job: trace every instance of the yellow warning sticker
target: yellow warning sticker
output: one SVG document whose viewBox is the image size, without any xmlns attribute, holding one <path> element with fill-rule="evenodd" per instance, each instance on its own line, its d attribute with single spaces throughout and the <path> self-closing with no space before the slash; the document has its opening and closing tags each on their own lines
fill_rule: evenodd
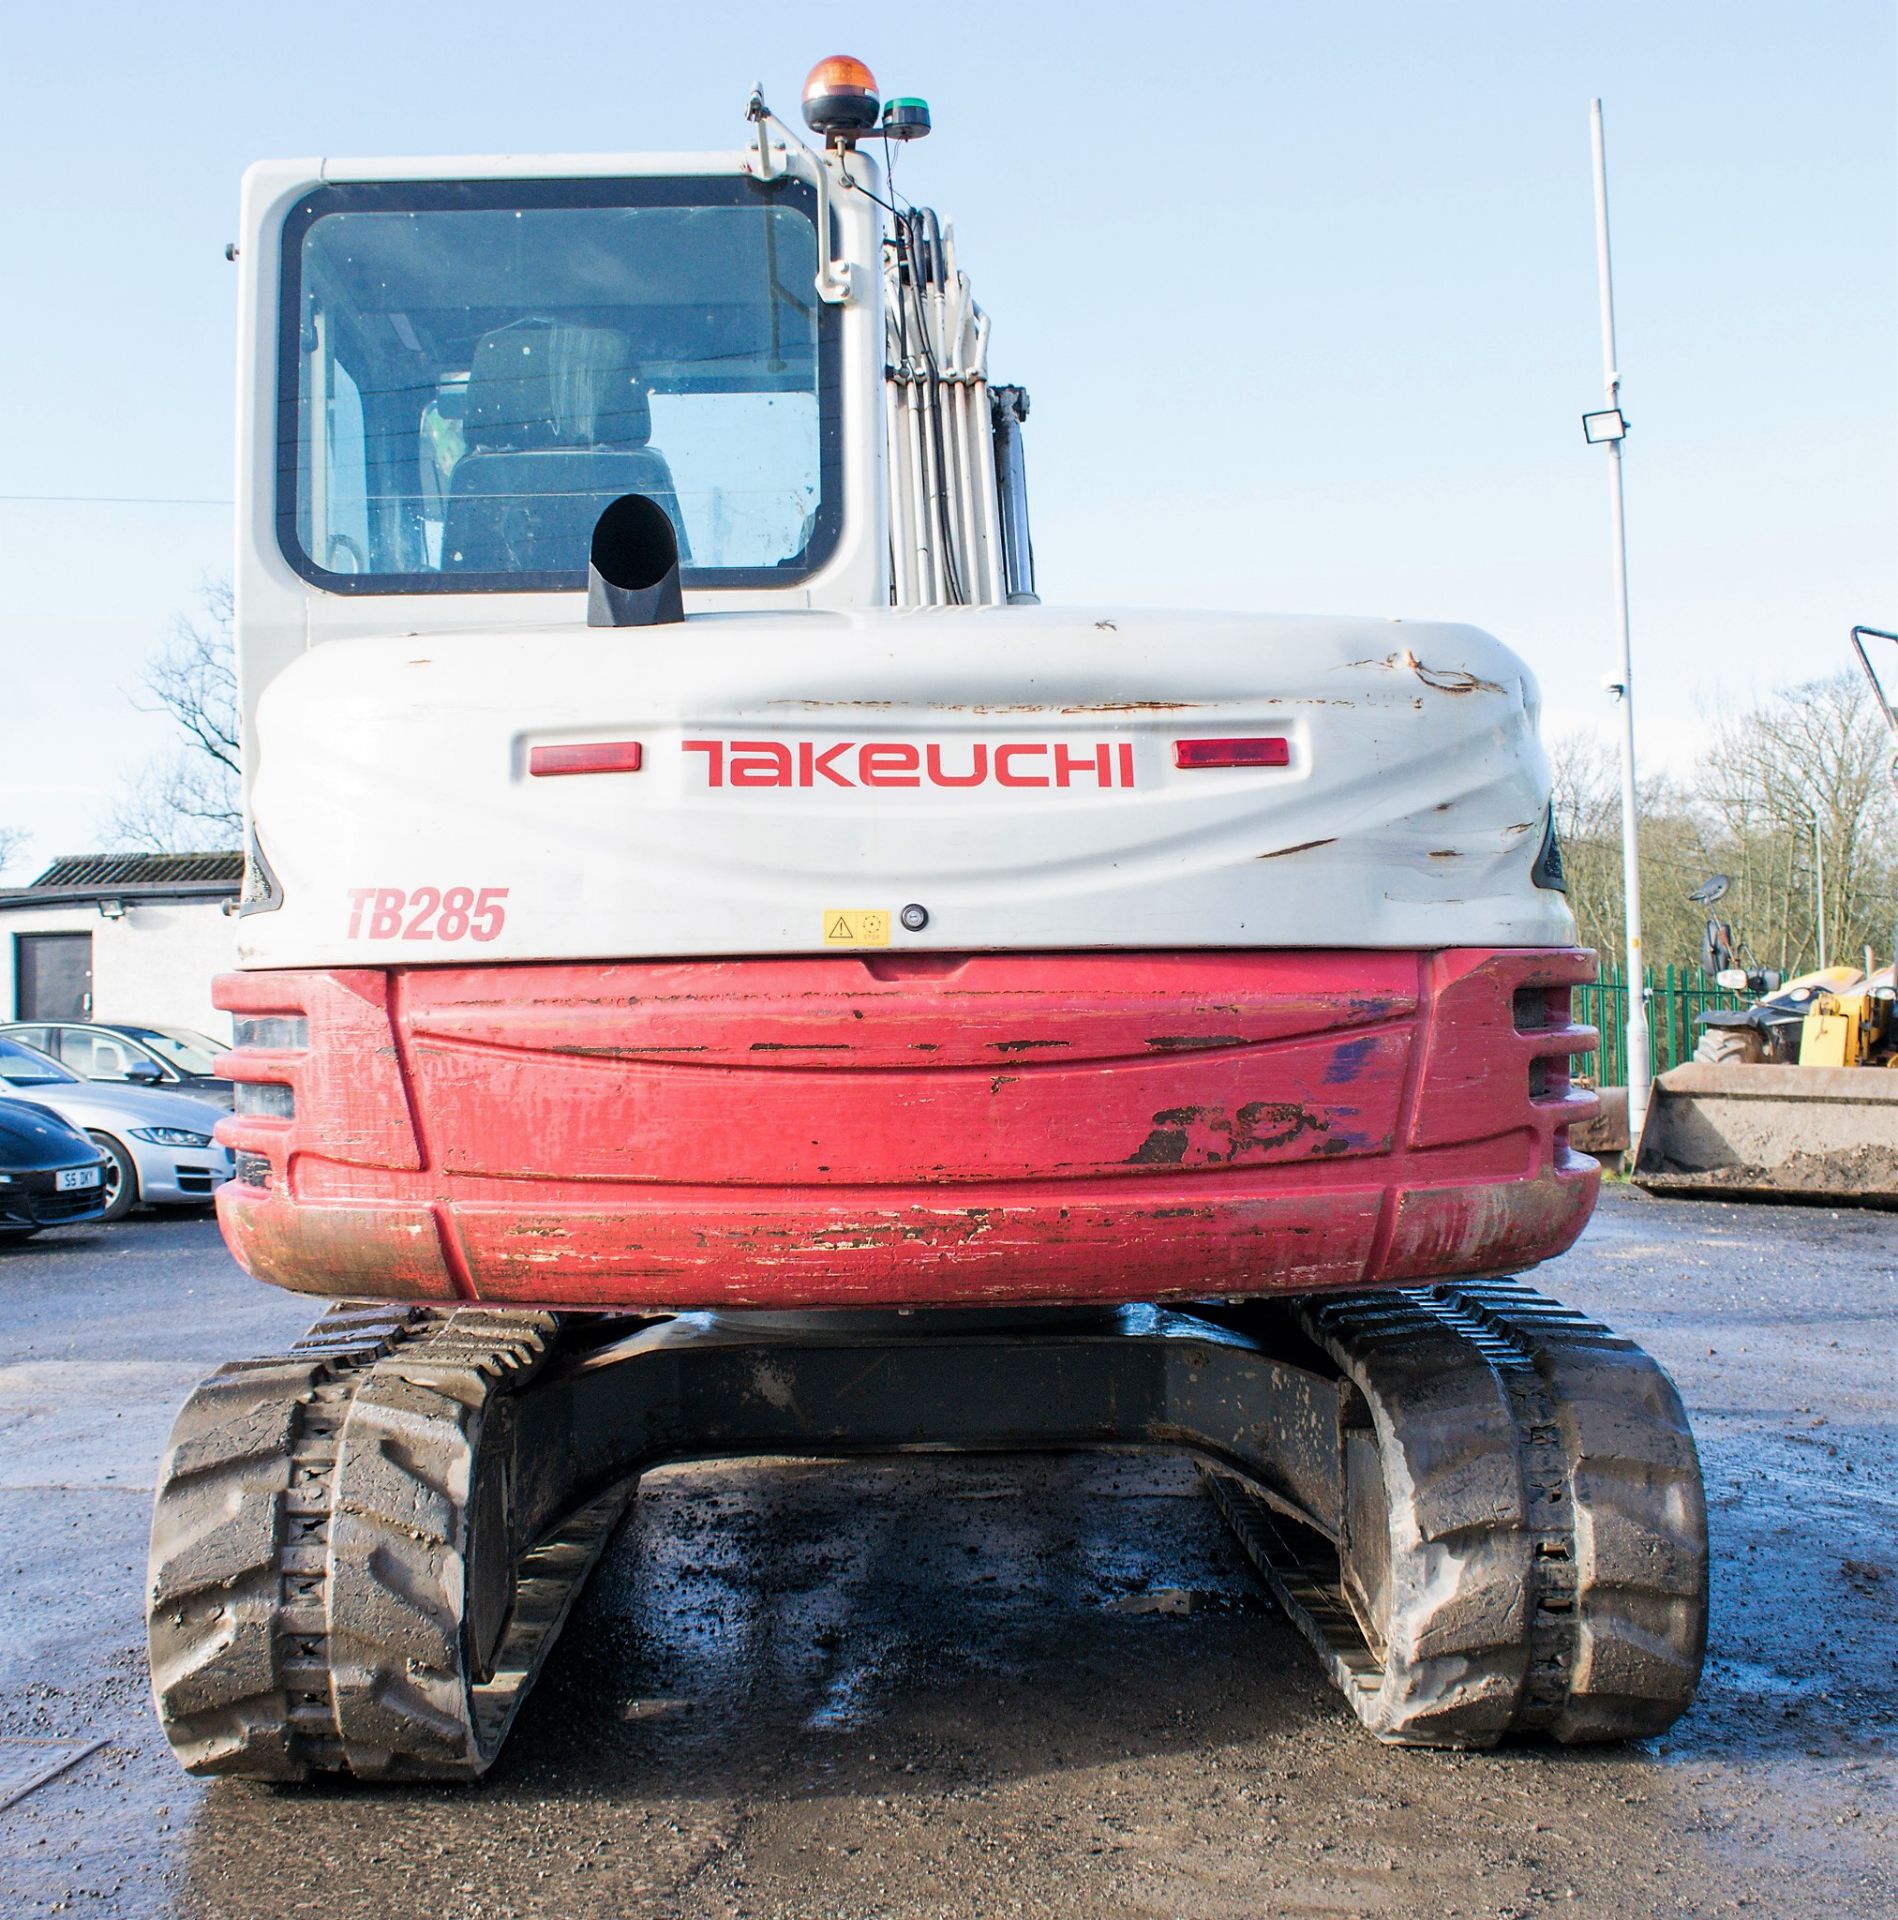
<svg viewBox="0 0 1898 1920">
<path fill-rule="evenodd" d="M 827 909 L 823 915 L 823 943 L 828 946 L 871 947 L 887 947 L 890 943 L 890 914 L 883 910 Z"/>
</svg>

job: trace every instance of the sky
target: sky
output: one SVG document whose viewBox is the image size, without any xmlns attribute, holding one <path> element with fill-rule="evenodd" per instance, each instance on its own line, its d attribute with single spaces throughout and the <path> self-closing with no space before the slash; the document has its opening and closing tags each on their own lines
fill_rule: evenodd
<svg viewBox="0 0 1898 1920">
<path fill-rule="evenodd" d="M 1637 720 L 1643 765 L 1685 771 L 1712 713 L 1845 666 L 1854 621 L 1898 629 L 1898 5 L 1891 1 L 1435 4 L 960 4 L 952 12 L 814 4 L 683 9 L 569 0 L 427 8 L 333 0 L 321 9 L 104 4 L 14 12 L 0 87 L 0 251 L 8 292 L 0 304 L 0 664 L 0 823 L 31 835 L 5 879 L 99 845 L 121 786 L 168 736 L 137 695 L 142 665 L 229 559 L 234 273 L 224 260 L 243 166 L 264 156 L 735 147 L 754 80 L 792 120 L 805 70 L 825 53 L 856 52 L 890 93 L 926 96 L 937 131 L 902 157 L 898 184 L 956 221 L 960 258 L 993 322 L 993 374 L 1030 387 L 1029 483 L 1043 599 L 1466 619 L 1501 635 L 1537 671 L 1550 734 L 1614 728 L 1602 681 L 1615 665 L 1606 455 L 1583 444 L 1578 415 L 1602 402 L 1587 106 L 1605 99 L 1624 409 Z"/>
</svg>

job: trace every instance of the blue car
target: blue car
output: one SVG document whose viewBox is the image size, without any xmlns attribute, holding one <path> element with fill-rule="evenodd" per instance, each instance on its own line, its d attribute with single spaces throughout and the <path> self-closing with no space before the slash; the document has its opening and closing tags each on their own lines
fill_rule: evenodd
<svg viewBox="0 0 1898 1920">
<path fill-rule="evenodd" d="M 87 1135 L 49 1111 L 22 1099 L 0 1100 L 0 1239 L 23 1238 L 49 1226 L 74 1224 L 101 1219 L 107 1210 L 106 1158 Z"/>
</svg>

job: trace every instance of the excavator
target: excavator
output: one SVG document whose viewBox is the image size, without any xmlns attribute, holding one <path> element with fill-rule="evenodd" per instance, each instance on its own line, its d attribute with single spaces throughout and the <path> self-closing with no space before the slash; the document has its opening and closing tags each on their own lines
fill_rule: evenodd
<svg viewBox="0 0 1898 1920">
<path fill-rule="evenodd" d="M 1661 1197 L 1734 1199 L 1898 1209 L 1898 1075 L 1875 1070 L 1898 1065 L 1894 967 L 1874 968 L 1868 952 L 1865 968 L 1829 965 L 1782 983 L 1777 973 L 1744 967 L 1712 967 L 1721 985 L 1757 996 L 1749 1007 L 1702 1012 L 1694 1059 L 1657 1076 L 1630 1174 L 1636 1185 Z M 1898 717 L 1865 643 L 1870 640 L 1898 641 L 1898 634 L 1858 624 L 1849 639 L 1895 747 L 1892 774 L 1898 779 Z M 1731 930 L 1709 918 L 1708 957 L 1731 961 L 1731 952 L 1715 953 Z"/>
<path fill-rule="evenodd" d="M 249 838 L 235 965 L 215 989 L 236 1026 L 222 1233 L 250 1275 L 325 1303 L 303 1340 L 215 1371 L 181 1410 L 159 1472 L 149 1570 L 149 1652 L 158 1719 L 190 1772 L 283 1781 L 472 1779 L 488 1768 L 646 1472 L 674 1461 L 1102 1448 L 1180 1451 L 1360 1722 L 1386 1742 L 1465 1747 L 1655 1735 L 1693 1699 L 1706 1643 L 1707 1543 L 1701 1472 L 1680 1397 L 1651 1357 L 1520 1280 L 1582 1233 L 1600 1172 L 1568 1139 L 1597 1103 L 1569 1074 L 1597 1037 L 1571 1017 L 1571 989 L 1594 976 L 1564 894 L 1533 674 L 1496 638 L 1455 623 L 1044 605 L 1036 591 L 1024 452 L 1027 390 L 990 379 L 990 332 L 950 226 L 893 185 L 930 112 L 839 55 L 811 71 L 797 133 L 754 92 L 740 143 L 718 153 L 259 163 L 244 178 L 239 241 L 237 630 Z"/>
</svg>

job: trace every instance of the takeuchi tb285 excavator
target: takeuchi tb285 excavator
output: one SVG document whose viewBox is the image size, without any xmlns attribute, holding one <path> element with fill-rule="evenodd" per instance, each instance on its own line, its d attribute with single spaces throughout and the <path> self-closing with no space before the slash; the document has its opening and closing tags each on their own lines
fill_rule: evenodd
<svg viewBox="0 0 1898 1920">
<path fill-rule="evenodd" d="M 443 1779 L 485 1770 L 644 1471 L 682 1458 L 1102 1447 L 1181 1449 L 1365 1725 L 1390 1741 L 1479 1747 L 1519 1733 L 1580 1742 L 1656 1733 L 1692 1699 L 1704 1649 L 1707 1559 L 1700 1468 L 1675 1389 L 1641 1351 L 1514 1277 L 1571 1245 L 1591 1213 L 1599 1172 L 1568 1140 L 1595 1103 L 1568 1075 L 1596 1036 L 1570 1019 L 1571 987 L 1593 975 L 1563 894 L 1532 675 L 1505 646 L 1468 626 L 1039 604 L 1021 450 L 1028 394 L 988 377 L 989 329 L 945 224 L 893 193 L 889 157 L 929 128 L 922 101 L 884 101 L 861 62 L 830 58 L 806 85 L 807 144 L 756 96 L 728 153 L 258 164 L 245 179 L 241 234 L 237 609 L 250 793 L 238 965 L 216 988 L 236 1027 L 223 1233 L 250 1274 L 330 1303 L 291 1350 L 223 1367 L 182 1410 L 160 1473 L 150 1568 L 150 1654 L 159 1715 L 183 1765 L 206 1774 Z"/>
</svg>

